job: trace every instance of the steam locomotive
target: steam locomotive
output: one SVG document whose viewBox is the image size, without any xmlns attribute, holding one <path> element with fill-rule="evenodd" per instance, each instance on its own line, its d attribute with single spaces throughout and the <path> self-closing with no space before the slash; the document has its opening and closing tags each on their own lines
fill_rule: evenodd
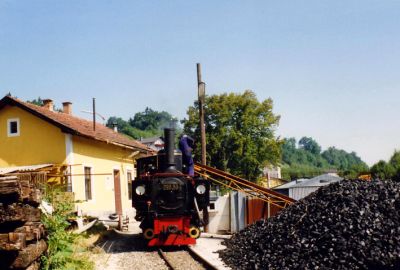
<svg viewBox="0 0 400 270">
<path fill-rule="evenodd" d="M 154 156 L 144 157 L 137 160 L 137 179 L 132 182 L 132 205 L 136 210 L 136 220 L 141 221 L 140 227 L 143 231 L 144 238 L 148 240 L 148 246 L 170 246 L 196 244 L 196 239 L 201 235 L 200 227 L 205 225 L 201 217 L 200 212 L 205 210 L 209 204 L 210 185 L 208 181 L 199 177 L 193 177 L 187 174 L 189 169 L 182 162 L 182 155 L 181 151 L 175 149 L 175 133 L 174 129 L 164 129 L 164 135 L 165 147 Z"/>
</svg>

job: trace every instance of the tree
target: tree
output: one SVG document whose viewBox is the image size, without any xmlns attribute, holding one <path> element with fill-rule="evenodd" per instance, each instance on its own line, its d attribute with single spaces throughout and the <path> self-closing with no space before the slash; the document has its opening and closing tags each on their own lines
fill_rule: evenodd
<svg viewBox="0 0 400 270">
<path fill-rule="evenodd" d="M 355 152 L 349 153 L 343 150 L 334 147 L 330 147 L 325 151 L 321 153 L 321 148 L 317 142 L 311 137 L 301 137 L 297 148 L 297 143 L 295 138 L 284 139 L 284 143 L 282 147 L 282 161 L 283 165 L 282 170 L 282 176 L 285 178 L 289 178 L 294 179 L 304 177 L 312 177 L 332 169 L 339 170 L 339 173 L 345 177 L 350 178 L 356 178 L 361 173 L 369 172 L 368 166 L 359 158 Z"/>
<path fill-rule="evenodd" d="M 163 111 L 159 112 L 147 107 L 145 111 L 136 113 L 133 118 L 131 118 L 127 121 L 123 120 L 122 118 L 113 116 L 108 119 L 106 126 L 113 128 L 116 124 L 118 131 L 136 139 L 147 138 L 157 136 L 161 136 L 163 133 L 163 128 L 168 127 L 175 127 L 178 135 L 180 132 L 180 127 L 176 126 L 177 119 L 167 112 Z"/>
<path fill-rule="evenodd" d="M 43 106 L 43 99 L 42 101 L 41 97 L 36 98 L 38 99 L 34 99 L 30 101 L 29 100 L 26 102 L 39 106 Z"/>
<path fill-rule="evenodd" d="M 395 173 L 395 170 L 392 164 L 388 163 L 383 160 L 381 160 L 375 164 L 371 167 L 371 173 L 373 178 L 383 180 L 392 179 Z"/>
<path fill-rule="evenodd" d="M 118 130 L 118 131 L 135 139 L 138 139 L 151 137 L 156 135 L 153 130 L 151 131 L 147 131 L 138 129 L 133 127 L 126 121 L 119 117 L 113 117 L 115 116 L 108 118 L 106 125 L 107 127 L 112 128 L 116 125 Z"/>
<path fill-rule="evenodd" d="M 261 102 L 258 101 L 254 92 L 247 90 L 242 94 L 226 93 L 219 95 L 207 96 L 205 100 L 205 123 L 207 138 L 207 162 L 212 166 L 244 177 L 254 182 L 260 175 L 262 167 L 267 164 L 276 164 L 280 161 L 281 147 L 282 142 L 275 137 L 275 130 L 279 121 L 279 116 L 272 114 L 273 103 L 271 99 L 267 99 Z M 187 110 L 188 118 L 183 120 L 184 128 L 184 132 L 194 137 L 196 141 L 200 142 L 200 136 L 198 111 L 199 105 L 197 101 Z M 195 159 L 200 160 L 200 146 L 194 150 L 195 155 Z"/>
<path fill-rule="evenodd" d="M 310 137 L 302 137 L 299 142 L 299 146 L 305 150 L 317 155 L 320 154 L 321 150 L 321 148 L 319 144 L 313 139 Z"/>
<path fill-rule="evenodd" d="M 131 126 L 140 130 L 148 130 L 159 131 L 166 127 L 174 126 L 177 121 L 177 118 L 174 118 L 170 113 L 163 111 L 159 112 L 151 109 L 151 108 L 146 107 L 145 111 L 136 113 L 133 118 L 128 119 Z"/>
</svg>

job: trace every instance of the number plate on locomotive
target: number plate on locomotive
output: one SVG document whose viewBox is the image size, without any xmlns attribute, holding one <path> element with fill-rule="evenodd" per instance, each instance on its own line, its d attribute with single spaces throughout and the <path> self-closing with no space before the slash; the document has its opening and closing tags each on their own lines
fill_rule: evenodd
<svg viewBox="0 0 400 270">
<path fill-rule="evenodd" d="M 162 186 L 163 190 L 168 191 L 180 190 L 179 189 L 179 184 L 163 184 Z"/>
</svg>

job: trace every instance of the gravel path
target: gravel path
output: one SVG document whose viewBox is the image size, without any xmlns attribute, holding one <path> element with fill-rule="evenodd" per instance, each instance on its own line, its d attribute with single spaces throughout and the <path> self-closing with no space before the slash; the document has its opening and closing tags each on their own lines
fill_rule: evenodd
<svg viewBox="0 0 400 270">
<path fill-rule="evenodd" d="M 138 235 L 121 235 L 114 232 L 111 232 L 104 237 L 100 242 L 96 243 L 96 247 L 94 249 L 94 253 L 91 258 L 95 263 L 96 270 L 133 270 L 131 269 L 140 270 L 153 270 L 151 269 L 169 270 L 163 259 L 159 255 L 156 249 L 150 249 L 146 247 L 142 238 Z"/>
</svg>

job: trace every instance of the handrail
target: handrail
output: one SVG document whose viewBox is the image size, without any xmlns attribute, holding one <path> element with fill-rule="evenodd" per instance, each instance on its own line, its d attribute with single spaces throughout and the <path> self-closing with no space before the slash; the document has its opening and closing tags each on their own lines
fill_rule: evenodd
<svg viewBox="0 0 400 270">
<path fill-rule="evenodd" d="M 272 204 L 280 208 L 284 208 L 290 204 L 297 201 L 278 192 L 265 188 L 247 180 L 212 167 L 195 163 L 194 169 L 196 173 L 202 176 L 207 179 L 209 179 L 218 184 L 228 187 L 228 188 L 242 192 L 250 196 L 258 198 L 264 201 Z"/>
</svg>

